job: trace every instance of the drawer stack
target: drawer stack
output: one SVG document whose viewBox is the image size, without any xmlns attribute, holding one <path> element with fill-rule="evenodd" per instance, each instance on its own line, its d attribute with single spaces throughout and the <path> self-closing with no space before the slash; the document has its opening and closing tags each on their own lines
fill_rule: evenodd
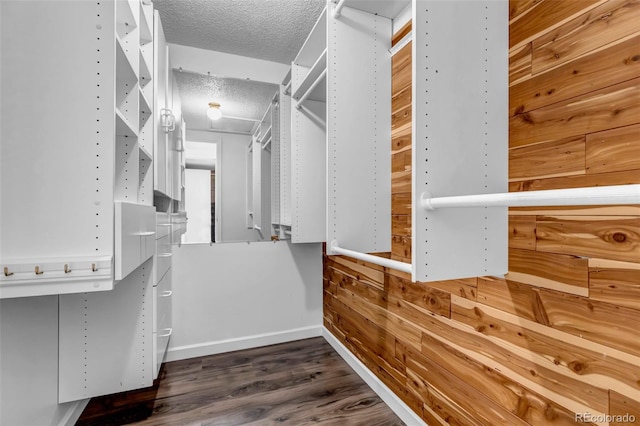
<svg viewBox="0 0 640 426">
<path fill-rule="evenodd" d="M 171 319 L 171 304 L 173 292 L 171 278 L 171 259 L 172 255 L 171 240 L 172 227 L 169 214 L 158 212 L 156 216 L 157 229 L 156 234 L 156 252 L 154 266 L 154 284 L 153 288 L 154 298 L 154 364 L 155 368 L 154 373 L 154 379 L 157 378 L 168 344 L 172 332 Z"/>
</svg>

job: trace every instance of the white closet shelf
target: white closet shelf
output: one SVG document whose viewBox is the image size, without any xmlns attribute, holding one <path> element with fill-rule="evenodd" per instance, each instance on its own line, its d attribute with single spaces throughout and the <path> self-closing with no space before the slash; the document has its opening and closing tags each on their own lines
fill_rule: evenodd
<svg viewBox="0 0 640 426">
<path fill-rule="evenodd" d="M 298 100 L 302 99 L 309 90 L 313 91 L 304 99 L 326 101 L 326 84 L 321 84 L 318 79 L 326 80 L 327 58 L 327 49 L 325 49 L 316 60 L 305 77 L 292 95 L 293 99 Z"/>
<path fill-rule="evenodd" d="M 139 55 L 139 47 L 134 48 L 129 48 L 117 34 L 116 37 L 116 72 L 117 76 L 133 76 L 133 79 L 138 79 L 135 71 L 138 67 L 134 55 Z"/>
<path fill-rule="evenodd" d="M 114 2 L 116 9 L 116 30 L 119 36 L 122 37 L 126 34 L 131 32 L 138 27 L 137 14 L 131 9 L 132 5 L 128 0 Z"/>
<path fill-rule="evenodd" d="M 294 64 L 308 68 L 314 63 L 323 50 L 325 50 L 327 45 L 327 8 L 325 7 L 302 47 L 293 62 Z"/>
<path fill-rule="evenodd" d="M 269 126 L 263 134 L 261 138 L 260 139 L 260 143 L 263 149 L 265 149 L 267 145 L 271 143 L 272 131 L 272 126 Z"/>
<path fill-rule="evenodd" d="M 140 64 L 140 70 L 139 74 L 140 80 L 140 87 L 144 87 L 151 82 L 152 78 L 151 68 L 146 57 L 142 48 L 142 46 L 139 50 Z"/>
<path fill-rule="evenodd" d="M 139 105 L 140 123 L 140 127 L 143 127 L 147 120 L 151 115 L 152 109 L 148 100 L 142 88 L 139 88 Z"/>
<path fill-rule="evenodd" d="M 152 26 L 150 23 L 148 18 L 145 13 L 145 8 L 141 5 L 140 16 L 140 44 L 143 45 L 153 42 L 153 35 Z"/>
<path fill-rule="evenodd" d="M 116 136 L 136 137 L 138 136 L 138 132 L 132 125 L 129 120 L 125 117 L 119 109 L 116 109 Z"/>
<path fill-rule="evenodd" d="M 140 160 L 145 160 L 152 161 L 153 158 L 151 154 L 144 146 L 140 145 L 139 146 L 140 156 Z"/>
<path fill-rule="evenodd" d="M 24 259 L 8 259 L 2 263 L 2 272 L 0 276 L 0 299 L 9 298 L 102 291 L 112 290 L 114 286 L 113 277 L 113 256 L 96 256 L 94 257 L 44 258 Z"/>
</svg>

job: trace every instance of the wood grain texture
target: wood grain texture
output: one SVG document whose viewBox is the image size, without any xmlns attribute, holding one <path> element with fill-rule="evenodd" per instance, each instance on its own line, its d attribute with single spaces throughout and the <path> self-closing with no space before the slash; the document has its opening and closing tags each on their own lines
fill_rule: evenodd
<svg viewBox="0 0 640 426">
<path fill-rule="evenodd" d="M 580 215 L 593 216 L 640 216 L 640 206 L 630 205 L 600 205 L 596 206 L 557 206 L 527 207 L 509 208 L 510 217 L 525 216 L 576 216 Z"/>
<path fill-rule="evenodd" d="M 509 19 L 512 20 L 516 18 L 530 9 L 541 3 L 542 0 L 509 0 Z"/>
<path fill-rule="evenodd" d="M 542 217 L 537 220 L 537 251 L 565 254 L 633 262 L 640 260 L 640 217 L 621 217 L 574 216 L 560 217 Z"/>
<path fill-rule="evenodd" d="M 509 84 L 512 85 L 521 80 L 529 78 L 532 76 L 531 57 L 531 42 L 509 53 Z"/>
<path fill-rule="evenodd" d="M 620 394 L 614 391 L 610 391 L 609 402 L 610 407 L 609 412 L 612 416 L 622 416 L 621 420 L 617 418 L 609 425 L 620 425 L 631 426 L 636 425 L 640 418 L 640 399 L 634 399 Z"/>
<path fill-rule="evenodd" d="M 586 172 L 590 174 L 614 171 L 619 171 L 634 170 L 640 174 L 640 125 L 628 126 L 587 135 L 586 140 Z M 640 53 L 637 58 L 640 60 Z M 640 46 L 640 37 L 638 41 Z"/>
<path fill-rule="evenodd" d="M 640 370 L 636 368 L 637 358 L 630 356 L 624 357 L 611 356 L 611 352 L 608 348 L 541 325 L 484 305 L 467 301 L 454 297 L 452 305 L 452 319 L 470 326 L 479 333 L 492 338 L 491 342 L 499 342 L 508 349 L 512 343 L 522 349 L 523 353 L 530 352 L 530 358 L 537 363 L 548 366 L 583 381 L 600 389 L 615 389 L 634 398 L 640 398 Z M 599 398 L 604 398 L 595 403 L 602 407 L 606 399 L 600 391 L 595 391 Z M 587 391 L 583 398 L 590 399 L 594 395 Z M 577 387 L 583 388 L 582 384 Z"/>
<path fill-rule="evenodd" d="M 543 289 L 528 285 L 502 279 L 491 279 L 481 278 L 478 283 L 478 301 L 484 304 L 555 329 L 634 355 L 640 355 L 640 342 L 637 331 L 640 326 L 640 311 L 565 293 Z"/>
<path fill-rule="evenodd" d="M 391 42 L 392 42 L 392 46 L 394 46 L 406 36 L 412 29 L 412 22 L 411 20 L 405 24 L 397 31 L 393 34 Z"/>
<path fill-rule="evenodd" d="M 640 79 L 636 78 L 619 84 L 582 95 L 535 110 L 518 114 L 510 118 L 509 129 L 509 146 L 513 148 L 530 144 L 567 138 L 629 125 L 636 124 L 640 115 Z"/>
<path fill-rule="evenodd" d="M 401 421 L 351 369 L 321 337 L 291 343 L 180 361 L 165 364 L 156 388 L 92 399 L 76 425 L 114 425 L 129 424 L 152 425 L 203 424 L 241 425 L 258 424 L 350 424 L 403 425 Z M 142 410 L 146 406 L 151 410 Z"/>
<path fill-rule="evenodd" d="M 514 47 L 531 40 L 541 33 L 557 28 L 561 24 L 587 11 L 599 3 L 599 0 L 585 0 L 575 1 L 553 0 L 545 0 L 535 7 L 531 7 L 518 19 L 509 24 L 509 44 L 510 48 Z"/>
<path fill-rule="evenodd" d="M 411 84 L 403 89 L 397 92 L 392 93 L 392 114 L 404 108 L 411 107 L 412 103 L 412 95 Z"/>
<path fill-rule="evenodd" d="M 577 17 L 558 28 L 543 35 L 533 40 L 532 57 L 532 71 L 534 75 L 550 68 L 567 62 L 597 48 L 638 32 L 638 27 L 637 23 L 640 19 L 640 0 L 609 0 L 601 5 Z"/>
<path fill-rule="evenodd" d="M 591 299 L 611 303 L 619 306 L 623 306 L 640 310 L 640 269 L 618 269 L 602 267 L 600 268 L 590 268 L 589 275 L 589 294 Z"/>
<path fill-rule="evenodd" d="M 411 55 L 412 47 L 412 42 L 410 42 L 394 55 L 391 60 L 392 64 L 392 72 L 393 76 L 391 89 L 391 93 L 394 94 L 398 93 L 402 90 L 410 86 L 412 75 L 411 71 L 412 59 Z"/>
<path fill-rule="evenodd" d="M 583 174 L 585 173 L 585 136 L 578 136 L 565 139 L 509 149 L 509 181 L 536 179 Z"/>
<path fill-rule="evenodd" d="M 571 61 L 561 66 L 515 84 L 510 87 L 510 116 L 540 108 L 551 104 L 569 99 L 592 91 L 601 89 L 640 76 L 640 36 L 636 36 L 627 40 L 609 45 Z M 525 66 L 521 64 L 514 63 L 517 71 Z"/>
<path fill-rule="evenodd" d="M 387 282 L 388 294 L 401 300 L 405 301 L 429 311 L 446 317 L 450 317 L 450 311 L 451 297 L 450 293 L 429 286 L 422 283 L 418 283 L 393 275 L 387 274 Z"/>
<path fill-rule="evenodd" d="M 506 276 L 507 280 L 520 282 L 544 288 L 548 288 L 565 292 L 587 296 L 589 287 L 589 268 L 587 259 L 574 256 L 546 253 L 533 250 L 513 249 L 509 249 L 509 272 Z"/>
<path fill-rule="evenodd" d="M 499 369 L 487 367 L 482 363 L 469 356 L 468 351 L 464 351 L 457 345 L 453 346 L 436 337 L 432 334 L 423 333 L 422 354 L 432 362 L 463 379 L 467 386 L 478 390 L 497 405 L 503 409 L 492 415 L 486 424 L 502 424 L 502 417 L 512 425 L 519 424 L 560 424 L 567 425 L 573 423 L 573 417 L 570 411 L 552 403 L 519 383 Z M 411 370 L 412 363 L 407 367 Z M 480 410 L 476 407 L 476 413 Z"/>
<path fill-rule="evenodd" d="M 613 172 L 572 176 L 555 178 L 536 179 L 509 183 L 509 192 L 554 189 L 588 187 L 618 185 L 635 184 L 640 183 L 640 173 L 636 170 L 631 171 Z"/>
<path fill-rule="evenodd" d="M 464 419 L 471 416 L 477 424 L 506 425 L 526 425 L 527 423 L 521 420 L 473 386 L 469 386 L 468 382 L 444 368 L 423 354 L 408 349 L 406 358 L 407 366 L 408 384 L 429 404 L 432 400 L 439 401 L 438 395 L 456 394 L 464 397 L 459 401 L 455 401 L 458 408 L 455 413 L 447 409 L 447 414 L 452 417 L 460 424 L 465 424 Z M 439 408 L 436 404 L 434 408 Z M 458 417 L 459 412 L 462 416 Z"/>
<path fill-rule="evenodd" d="M 508 220 L 509 232 L 509 248 L 535 250 L 536 246 L 536 215 L 518 215 L 520 216 L 510 215 Z"/>
<path fill-rule="evenodd" d="M 403 193 L 393 193 L 391 196 L 391 211 L 392 215 L 411 215 L 411 204 L 412 204 L 410 192 L 405 192 Z"/>
</svg>

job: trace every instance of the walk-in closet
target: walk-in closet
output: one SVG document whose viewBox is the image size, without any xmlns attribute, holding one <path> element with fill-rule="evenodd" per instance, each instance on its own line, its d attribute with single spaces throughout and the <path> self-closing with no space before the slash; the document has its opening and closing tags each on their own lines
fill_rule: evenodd
<svg viewBox="0 0 640 426">
<path fill-rule="evenodd" d="M 640 22 L 639 0 L 0 0 L 0 426 L 141 424 L 510 425 L 630 425 L 640 422 Z"/>
</svg>

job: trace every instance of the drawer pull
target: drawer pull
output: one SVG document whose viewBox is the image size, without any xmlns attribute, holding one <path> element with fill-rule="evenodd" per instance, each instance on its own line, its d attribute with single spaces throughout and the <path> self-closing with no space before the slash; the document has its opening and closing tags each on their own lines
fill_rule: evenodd
<svg viewBox="0 0 640 426">
<path fill-rule="evenodd" d="M 157 257 L 168 258 L 172 257 L 173 253 L 161 253 L 157 254 Z"/>
<path fill-rule="evenodd" d="M 171 336 L 172 332 L 172 328 L 167 328 L 163 330 L 168 331 L 164 334 L 162 334 L 157 337 L 167 337 Z"/>
<path fill-rule="evenodd" d="M 172 295 L 173 291 L 171 290 L 166 290 L 168 291 L 164 291 L 161 295 L 161 297 L 170 297 Z"/>
</svg>

